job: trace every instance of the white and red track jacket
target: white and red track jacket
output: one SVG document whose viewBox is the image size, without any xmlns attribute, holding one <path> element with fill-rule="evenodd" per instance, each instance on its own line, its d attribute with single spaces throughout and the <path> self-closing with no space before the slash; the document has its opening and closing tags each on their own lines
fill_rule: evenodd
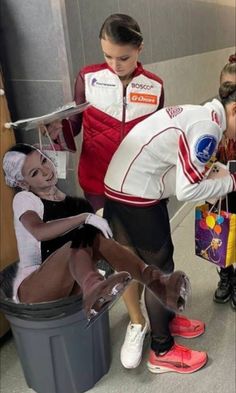
<svg viewBox="0 0 236 393">
<path fill-rule="evenodd" d="M 139 62 L 134 72 L 132 80 L 126 88 L 124 88 L 118 76 L 105 63 L 84 67 L 77 76 L 75 87 L 75 101 L 79 104 L 86 101 L 90 102 L 91 106 L 85 110 L 81 116 L 77 116 L 70 119 L 70 124 L 73 130 L 73 134 L 76 135 L 80 132 L 82 122 L 83 130 L 83 139 L 82 148 L 79 165 L 79 181 L 82 188 L 87 192 L 98 194 L 104 194 L 104 177 L 109 163 L 114 153 L 121 142 L 130 130 L 139 122 L 154 112 L 163 107 L 164 102 L 163 81 L 155 75 L 145 70 Z M 73 140 L 66 144 L 73 148 Z"/>
<path fill-rule="evenodd" d="M 236 189 L 235 175 L 228 175 L 224 177 L 212 180 L 204 178 L 207 164 L 216 152 L 219 143 L 226 128 L 225 110 L 219 100 L 216 99 L 202 106 L 194 105 L 187 105 L 164 108 L 146 119 L 134 127 L 125 138 L 111 160 L 105 179 L 105 193 L 107 197 L 117 201 L 142 206 L 154 204 L 159 200 L 175 194 L 180 201 L 191 201 L 204 200 L 210 197 L 217 197 L 222 196 Z"/>
</svg>

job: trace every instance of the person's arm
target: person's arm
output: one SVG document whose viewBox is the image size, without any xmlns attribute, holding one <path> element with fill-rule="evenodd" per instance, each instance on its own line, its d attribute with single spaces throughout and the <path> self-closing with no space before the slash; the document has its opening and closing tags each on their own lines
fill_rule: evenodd
<svg viewBox="0 0 236 393">
<path fill-rule="evenodd" d="M 27 210 L 20 218 L 20 220 L 24 227 L 39 241 L 44 241 L 52 239 L 62 235 L 69 231 L 74 229 L 84 223 L 86 219 L 90 213 L 85 213 L 67 218 L 59 219 L 48 222 L 43 222 L 36 212 L 31 210 Z"/>
<path fill-rule="evenodd" d="M 44 241 L 52 239 L 60 236 L 78 227 L 82 224 L 88 224 L 93 226 L 99 229 L 103 234 L 106 238 L 112 237 L 112 233 L 107 221 L 103 218 L 94 214 L 90 213 L 84 213 L 66 218 L 59 219 L 47 222 L 43 222 L 42 220 L 36 212 L 28 209 L 25 213 L 21 215 L 20 220 L 24 227 L 39 241 Z"/>
<path fill-rule="evenodd" d="M 221 137 L 222 132 L 217 124 L 209 121 L 201 121 L 192 125 L 186 134 L 182 133 L 179 139 L 179 147 L 176 171 L 176 195 L 178 200 L 183 201 L 196 201 L 205 200 L 210 197 L 213 198 L 224 196 L 228 193 L 236 189 L 236 174 L 214 179 L 205 179 L 205 167 L 218 145 Z"/>
<path fill-rule="evenodd" d="M 76 79 L 74 89 L 74 101 L 75 101 L 78 106 L 86 101 L 85 92 L 85 85 L 84 74 L 80 71 Z M 74 137 L 75 136 L 79 134 L 81 130 L 83 117 L 83 113 L 81 113 L 71 117 L 69 119 L 73 133 Z"/>
<path fill-rule="evenodd" d="M 74 136 L 78 135 L 81 130 L 83 117 L 83 113 L 81 113 L 71 117 L 68 119 L 61 120 L 57 120 L 47 125 L 47 129 L 50 136 L 52 140 L 56 143 L 60 144 L 60 133 L 62 132 L 66 143 L 71 150 L 75 150 L 75 148 L 72 140 Z M 86 99 L 85 96 L 85 87 L 84 76 L 82 72 L 79 72 L 75 82 L 74 93 L 74 100 L 77 105 L 84 103 Z"/>
</svg>

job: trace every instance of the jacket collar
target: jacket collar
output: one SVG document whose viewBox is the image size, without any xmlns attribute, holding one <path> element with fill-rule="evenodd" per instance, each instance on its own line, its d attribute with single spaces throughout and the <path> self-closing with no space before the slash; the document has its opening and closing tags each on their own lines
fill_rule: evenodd
<svg viewBox="0 0 236 393">
<path fill-rule="evenodd" d="M 211 102 L 208 102 L 204 105 L 213 111 L 213 110 L 216 112 L 217 116 L 218 123 L 223 132 L 224 131 L 226 130 L 226 117 L 225 110 L 222 104 L 219 100 L 214 98 Z M 213 120 L 215 120 L 214 118 Z"/>
</svg>

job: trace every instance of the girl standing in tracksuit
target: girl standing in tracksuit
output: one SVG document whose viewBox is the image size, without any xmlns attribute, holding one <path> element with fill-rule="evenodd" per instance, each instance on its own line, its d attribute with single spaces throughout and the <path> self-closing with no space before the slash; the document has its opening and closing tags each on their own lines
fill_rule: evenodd
<svg viewBox="0 0 236 393">
<path fill-rule="evenodd" d="M 164 93 L 162 80 L 154 74 L 144 69 L 142 65 L 138 62 L 138 58 L 143 48 L 143 37 L 138 23 L 128 15 L 122 14 L 113 14 L 106 19 L 101 28 L 99 36 L 104 57 L 106 63 L 89 65 L 81 69 L 77 76 L 74 91 L 74 99 L 78 105 L 87 101 L 92 105 L 82 113 L 63 121 L 63 132 L 66 144 L 72 150 L 76 150 L 74 136 L 78 135 L 83 127 L 83 140 L 78 169 L 78 177 L 80 185 L 86 198 L 92 205 L 95 212 L 104 206 L 104 177 L 109 163 L 114 153 L 123 139 L 135 125 L 162 107 L 164 103 Z M 47 128 L 52 138 L 56 139 L 62 127 L 60 122 L 55 122 Z"/>
<path fill-rule="evenodd" d="M 111 226 L 115 239 L 134 250 L 148 264 L 153 263 L 166 273 L 174 271 L 173 252 L 173 247 L 166 204 L 166 198 L 175 194 L 180 201 L 197 201 L 221 196 L 236 190 L 236 173 L 213 180 L 205 179 L 206 168 L 209 161 L 216 152 L 223 135 L 230 139 L 234 138 L 236 130 L 236 84 L 228 82 L 221 85 L 220 92 L 220 100 L 216 99 L 203 105 L 187 105 L 164 108 L 135 126 L 126 137 L 113 157 L 109 166 L 105 179 L 105 191 L 107 198 L 104 210 L 104 214 Z M 146 290 L 145 298 L 151 326 L 151 350 L 148 365 L 150 371 L 155 372 L 175 371 L 181 373 L 189 373 L 202 367 L 207 362 L 207 354 L 200 352 L 194 351 L 174 343 L 173 335 L 178 335 L 189 338 L 198 336 L 204 332 L 204 324 L 199 321 L 193 321 L 174 314 L 161 305 L 150 292 Z M 144 336 L 139 336 L 139 340 L 132 340 L 133 335 L 138 336 L 131 323 L 128 327 L 125 341 L 121 351 L 121 357 L 123 365 L 128 368 L 133 368 L 138 365 L 141 359 Z"/>
</svg>

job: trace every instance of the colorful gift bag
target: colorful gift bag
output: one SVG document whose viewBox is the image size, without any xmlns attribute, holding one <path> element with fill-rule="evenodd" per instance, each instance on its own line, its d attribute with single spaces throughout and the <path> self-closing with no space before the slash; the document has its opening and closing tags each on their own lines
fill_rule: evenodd
<svg viewBox="0 0 236 393">
<path fill-rule="evenodd" d="M 229 213 L 220 209 L 217 211 L 213 210 L 214 206 L 209 209 L 209 203 L 201 206 L 197 206 L 195 210 L 195 251 L 196 255 L 213 263 L 221 267 L 226 267 L 236 262 L 236 214 Z"/>
</svg>

